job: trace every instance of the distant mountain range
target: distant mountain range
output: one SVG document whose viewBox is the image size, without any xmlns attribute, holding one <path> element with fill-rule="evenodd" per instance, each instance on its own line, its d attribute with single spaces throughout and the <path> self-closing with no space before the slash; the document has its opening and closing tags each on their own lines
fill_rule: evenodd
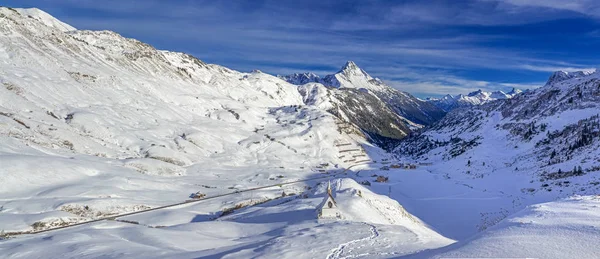
<svg viewBox="0 0 600 259">
<path fill-rule="evenodd" d="M 472 92 L 466 95 L 460 94 L 454 96 L 449 94 L 441 98 L 428 98 L 427 101 L 433 104 L 437 107 L 447 112 L 454 109 L 458 108 L 471 106 L 476 105 L 480 105 L 492 101 L 502 99 L 509 99 L 524 91 L 514 88 L 510 92 L 506 93 L 502 91 L 498 91 L 488 92 L 480 90 Z"/>
</svg>

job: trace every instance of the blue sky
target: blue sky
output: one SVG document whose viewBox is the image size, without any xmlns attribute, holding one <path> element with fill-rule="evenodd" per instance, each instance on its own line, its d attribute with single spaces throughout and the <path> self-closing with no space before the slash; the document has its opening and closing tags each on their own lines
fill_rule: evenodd
<svg viewBox="0 0 600 259">
<path fill-rule="evenodd" d="M 493 90 L 510 90 L 513 86 L 521 89 L 539 87 L 544 83 L 552 71 L 593 69 L 600 66 L 600 0 L 537 0 L 403 1 L 354 0 L 342 1 L 314 0 L 231 0 L 227 1 L 209 0 L 130 0 L 0 0 L 0 4 L 12 7 L 37 7 L 79 29 L 113 30 L 127 37 L 133 37 L 161 49 L 187 52 L 205 61 L 244 71 L 259 69 L 270 74 L 287 74 L 295 72 L 313 72 L 320 75 L 336 72 L 348 60 L 352 60 L 372 75 L 382 79 L 395 88 L 409 92 L 421 97 L 465 93 L 478 89 Z"/>
</svg>

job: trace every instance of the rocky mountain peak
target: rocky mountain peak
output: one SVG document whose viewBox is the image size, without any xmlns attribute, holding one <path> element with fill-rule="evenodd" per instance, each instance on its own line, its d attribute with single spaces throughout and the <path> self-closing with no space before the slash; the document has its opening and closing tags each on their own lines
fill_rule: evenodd
<svg viewBox="0 0 600 259">
<path fill-rule="evenodd" d="M 355 70 L 359 70 L 360 69 L 356 64 L 355 62 L 351 61 L 347 61 L 343 67 L 342 67 L 341 71 Z"/>
<path fill-rule="evenodd" d="M 359 67 L 352 61 L 347 61 L 340 71 L 336 74 L 341 74 L 349 76 L 363 76 L 368 79 L 373 79 L 368 73 Z"/>
<path fill-rule="evenodd" d="M 479 90 L 475 91 L 472 92 L 467 95 L 471 97 L 475 96 L 478 96 L 484 93 L 483 92 L 480 88 Z"/>
<path fill-rule="evenodd" d="M 567 80 L 575 78 L 579 78 L 587 76 L 593 74 L 597 71 L 583 70 L 585 71 L 576 71 L 572 72 L 564 71 L 557 71 L 552 74 L 549 78 L 546 84 L 547 85 L 549 85 Z"/>
<path fill-rule="evenodd" d="M 515 95 L 523 92 L 522 90 L 515 88 L 511 88 L 513 89 L 509 92 L 508 93 L 509 95 L 513 95 L 513 96 Z"/>
</svg>

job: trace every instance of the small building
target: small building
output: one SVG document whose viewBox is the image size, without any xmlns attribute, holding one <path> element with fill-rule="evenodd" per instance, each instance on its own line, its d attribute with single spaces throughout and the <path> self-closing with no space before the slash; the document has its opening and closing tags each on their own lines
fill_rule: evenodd
<svg viewBox="0 0 600 259">
<path fill-rule="evenodd" d="M 417 167 L 417 165 L 415 164 L 405 164 L 405 167 L 403 168 L 408 169 L 416 169 Z"/>
<path fill-rule="evenodd" d="M 335 200 L 332 195 L 331 186 L 329 181 L 326 195 L 321 203 L 318 207 L 318 218 L 321 219 L 342 219 L 341 214 L 337 207 Z"/>
<path fill-rule="evenodd" d="M 388 182 L 389 178 L 388 177 L 379 175 L 379 177 L 378 175 L 375 181 L 378 182 L 382 183 L 387 182 Z"/>
<path fill-rule="evenodd" d="M 397 169 L 405 167 L 403 166 L 405 165 L 401 163 L 399 164 L 393 164 L 389 167 L 392 168 Z"/>
</svg>

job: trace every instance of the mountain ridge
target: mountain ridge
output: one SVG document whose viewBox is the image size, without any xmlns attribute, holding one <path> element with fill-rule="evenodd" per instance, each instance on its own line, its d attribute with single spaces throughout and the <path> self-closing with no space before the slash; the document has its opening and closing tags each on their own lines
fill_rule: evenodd
<svg viewBox="0 0 600 259">
<path fill-rule="evenodd" d="M 506 93 L 502 91 L 496 91 L 490 92 L 484 91 L 480 89 L 476 91 L 471 92 L 466 95 L 460 94 L 454 96 L 449 94 L 446 95 L 440 98 L 427 98 L 426 100 L 434 105 L 439 108 L 447 112 L 457 108 L 461 108 L 476 105 L 481 105 L 485 103 L 497 100 L 504 99 L 509 99 L 524 91 L 514 88 L 510 92 Z"/>
<path fill-rule="evenodd" d="M 408 121 L 407 125 L 428 125 L 443 117 L 445 112 L 431 104 L 425 101 L 419 99 L 406 92 L 399 91 L 385 84 L 381 79 L 372 77 L 365 71 L 352 61 L 347 61 L 338 72 L 321 77 L 312 73 L 298 73 L 286 76 L 277 76 L 290 83 L 298 85 L 309 83 L 319 83 L 330 88 L 340 90 L 344 88 L 349 89 L 355 89 L 373 95 L 382 101 L 386 103 L 389 108 Z"/>
</svg>

